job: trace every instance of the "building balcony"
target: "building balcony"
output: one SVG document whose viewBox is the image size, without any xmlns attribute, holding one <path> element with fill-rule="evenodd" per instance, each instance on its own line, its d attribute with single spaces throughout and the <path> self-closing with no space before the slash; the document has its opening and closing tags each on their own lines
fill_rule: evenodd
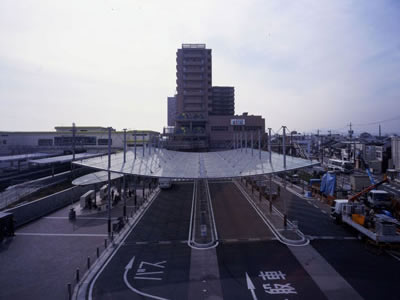
<svg viewBox="0 0 400 300">
<path fill-rule="evenodd" d="M 204 54 L 194 53 L 190 53 L 190 51 L 189 51 L 185 53 L 184 54 L 184 58 L 204 58 L 205 55 Z"/>
<path fill-rule="evenodd" d="M 190 83 L 192 84 L 185 83 L 184 86 L 184 88 L 195 88 L 200 89 L 198 88 L 202 89 L 203 88 L 203 84 L 199 83 Z"/>
<path fill-rule="evenodd" d="M 194 60 L 196 61 L 190 60 L 184 60 L 183 62 L 183 66 L 203 66 L 204 64 L 204 60 Z"/>
<path fill-rule="evenodd" d="M 192 121 L 205 121 L 207 120 L 207 116 L 203 113 L 183 113 L 176 116 L 176 120 L 177 122 Z"/>
<path fill-rule="evenodd" d="M 183 94 L 189 96 L 200 96 L 204 95 L 204 91 L 200 90 L 201 91 L 191 90 L 186 90 L 188 91 L 184 91 Z"/>
<path fill-rule="evenodd" d="M 203 76 L 201 75 L 184 75 L 183 78 L 185 80 L 194 80 L 198 81 L 199 80 L 203 80 Z"/>
</svg>

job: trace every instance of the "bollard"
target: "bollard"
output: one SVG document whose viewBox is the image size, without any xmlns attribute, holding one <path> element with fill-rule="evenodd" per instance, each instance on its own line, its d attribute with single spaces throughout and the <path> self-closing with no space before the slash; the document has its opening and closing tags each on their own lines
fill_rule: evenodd
<svg viewBox="0 0 400 300">
<path fill-rule="evenodd" d="M 98 259 L 100 255 L 100 251 L 98 246 L 96 250 L 97 257 Z"/>
<path fill-rule="evenodd" d="M 72 287 L 71 283 L 69 283 L 67 284 L 68 294 L 68 299 L 71 300 L 72 298 Z"/>
<path fill-rule="evenodd" d="M 90 261 L 90 256 L 88 256 L 87 259 L 87 269 L 90 269 L 91 262 Z"/>
<path fill-rule="evenodd" d="M 104 241 L 104 247 L 107 248 L 107 244 L 108 242 L 106 238 Z"/>
<path fill-rule="evenodd" d="M 283 222 L 284 220 L 284 226 L 286 230 L 287 224 L 287 216 L 288 215 L 284 214 L 284 218 Z"/>
<path fill-rule="evenodd" d="M 79 268 L 77 268 L 76 271 L 76 282 L 78 283 L 80 279 L 80 275 Z"/>
</svg>

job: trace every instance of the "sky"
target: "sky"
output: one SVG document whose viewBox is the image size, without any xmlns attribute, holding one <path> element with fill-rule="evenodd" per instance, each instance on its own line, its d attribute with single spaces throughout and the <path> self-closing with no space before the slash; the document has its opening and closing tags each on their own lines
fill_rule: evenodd
<svg viewBox="0 0 400 300">
<path fill-rule="evenodd" d="M 262 115 L 266 121 L 266 126 L 276 131 L 283 125 L 299 132 L 313 132 L 319 131 L 345 132 L 351 122 L 355 131 L 377 133 L 379 122 L 384 133 L 400 133 L 400 1 L 329 0 L 232 0 L 228 1 L 208 0 L 197 1 L 187 0 L 129 0 L 125 1 L 105 0 L 73 0 L 65 1 L 43 0 L 1 0 L 0 5 L 0 131 L 53 130 L 55 126 L 67 126 L 75 122 L 77 126 L 111 126 L 117 128 L 160 130 L 167 124 L 167 97 L 174 95 L 176 87 L 176 50 L 184 43 L 205 43 L 212 51 L 212 85 L 235 86 L 235 112 Z"/>
</svg>

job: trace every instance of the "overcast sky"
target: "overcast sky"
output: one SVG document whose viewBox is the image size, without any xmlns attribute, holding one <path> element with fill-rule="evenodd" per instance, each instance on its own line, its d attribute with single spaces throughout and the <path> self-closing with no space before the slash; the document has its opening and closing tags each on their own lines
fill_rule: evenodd
<svg viewBox="0 0 400 300">
<path fill-rule="evenodd" d="M 235 86 L 236 113 L 262 114 L 267 125 L 277 131 L 284 124 L 291 130 L 306 132 L 331 129 L 344 131 L 349 122 L 356 124 L 355 131 L 376 131 L 380 120 L 384 132 L 400 132 L 400 1 L 328 0 L 225 1 L 209 0 L 196 1 L 134 0 L 121 1 L 101 0 L 86 1 L 26 0 L 1 0 L 0 5 L 0 130 L 52 130 L 55 126 L 71 124 L 109 126 L 116 128 L 149 129 L 160 131 L 167 121 L 167 97 L 174 94 L 176 86 L 176 50 L 184 43 L 204 43 L 212 50 L 213 72 L 213 85 Z"/>
</svg>

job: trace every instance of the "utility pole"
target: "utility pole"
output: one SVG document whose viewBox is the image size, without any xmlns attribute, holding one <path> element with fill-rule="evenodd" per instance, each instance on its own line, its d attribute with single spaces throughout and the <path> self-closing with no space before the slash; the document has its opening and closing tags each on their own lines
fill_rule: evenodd
<svg viewBox="0 0 400 300">
<path fill-rule="evenodd" d="M 286 168 L 286 126 L 283 126 L 283 166 L 285 170 Z"/>
<path fill-rule="evenodd" d="M 251 133 L 251 154 L 253 157 L 253 130 Z"/>
<path fill-rule="evenodd" d="M 75 139 L 76 131 L 75 123 L 73 123 L 72 126 L 72 152 L 73 156 L 72 161 L 75 161 L 75 141 L 76 143 Z"/>
<path fill-rule="evenodd" d="M 110 172 L 111 166 L 111 127 L 108 127 L 108 234 L 111 235 L 111 170 Z"/>
<path fill-rule="evenodd" d="M 123 129 L 124 131 L 124 160 L 123 160 L 125 164 L 126 160 L 126 149 L 127 145 L 126 140 L 126 130 L 128 129 Z"/>
<path fill-rule="evenodd" d="M 137 138 L 136 129 L 134 132 L 134 158 L 136 161 L 136 157 L 137 143 Z"/>
<path fill-rule="evenodd" d="M 272 152 L 270 151 L 272 151 L 271 147 L 272 149 L 271 140 L 271 134 L 272 128 L 268 128 L 268 144 L 269 160 L 271 164 L 272 160 Z"/>
<path fill-rule="evenodd" d="M 247 140 L 247 131 L 245 131 L 245 152 L 247 155 L 247 148 L 248 146 L 247 143 L 248 145 Z"/>
<path fill-rule="evenodd" d="M 258 133 L 258 140 L 259 156 L 260 161 L 261 159 L 261 131 L 259 128 Z"/>
</svg>

